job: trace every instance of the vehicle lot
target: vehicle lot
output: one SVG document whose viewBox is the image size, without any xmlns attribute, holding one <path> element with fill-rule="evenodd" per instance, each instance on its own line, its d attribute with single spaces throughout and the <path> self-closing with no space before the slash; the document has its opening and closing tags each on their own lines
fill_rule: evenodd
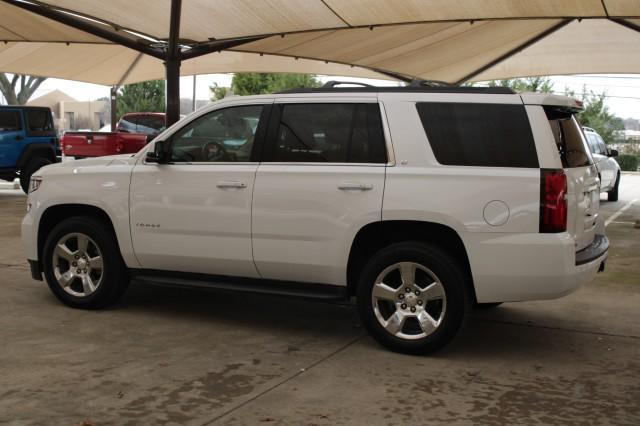
<svg viewBox="0 0 640 426">
<path fill-rule="evenodd" d="M 507 304 L 495 310 L 474 312 L 465 330 L 452 345 L 430 357 L 413 357 L 391 353 L 380 347 L 361 329 L 354 307 L 262 296 L 133 285 L 122 302 L 113 309 L 95 312 L 73 310 L 58 303 L 43 283 L 32 280 L 22 253 L 19 229 L 26 198 L 16 190 L 0 190 L 0 302 L 0 421 L 22 424 L 127 424 L 256 424 L 399 424 L 403 423 L 504 424 L 640 424 L 640 231 L 632 223 L 640 217 L 640 175 L 624 174 L 618 203 L 602 202 L 602 214 L 607 218 L 635 199 L 639 200 L 612 221 L 607 229 L 613 245 L 605 273 L 573 295 L 554 301 Z"/>
</svg>

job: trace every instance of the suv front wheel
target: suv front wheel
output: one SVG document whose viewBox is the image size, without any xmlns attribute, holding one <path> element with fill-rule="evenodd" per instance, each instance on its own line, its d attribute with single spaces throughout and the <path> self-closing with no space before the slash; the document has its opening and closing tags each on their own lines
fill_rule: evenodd
<svg viewBox="0 0 640 426">
<path fill-rule="evenodd" d="M 54 295 L 62 302 L 73 308 L 96 309 L 108 306 L 118 300 L 127 288 L 129 281 L 126 268 L 121 258 L 115 237 L 103 222 L 87 217 L 73 217 L 63 221 L 53 228 L 46 238 L 42 256 L 43 271 L 47 282 Z"/>
<path fill-rule="evenodd" d="M 451 341 L 459 330 L 470 307 L 470 299 L 467 291 L 466 274 L 456 258 L 438 247 L 418 242 L 396 243 L 383 249 L 374 255 L 363 269 L 357 291 L 358 307 L 364 325 L 378 342 L 394 351 L 412 354 L 423 354 L 437 350 Z"/>
</svg>

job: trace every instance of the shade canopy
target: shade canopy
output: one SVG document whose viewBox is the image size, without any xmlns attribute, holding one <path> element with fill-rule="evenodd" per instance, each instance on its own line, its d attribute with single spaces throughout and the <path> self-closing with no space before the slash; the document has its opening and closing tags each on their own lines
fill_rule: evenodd
<svg viewBox="0 0 640 426">
<path fill-rule="evenodd" d="M 178 3 L 177 25 L 182 75 L 242 71 L 293 72 L 385 78 L 441 80 L 452 83 L 523 76 L 586 73 L 637 73 L 640 69 L 640 0 L 246 0 L 49 0 L 45 2 L 14 0 L 1 0 L 0 5 L 0 71 L 62 78 L 111 85 L 161 78 L 165 75 L 163 53 L 170 39 L 172 13 Z"/>
</svg>

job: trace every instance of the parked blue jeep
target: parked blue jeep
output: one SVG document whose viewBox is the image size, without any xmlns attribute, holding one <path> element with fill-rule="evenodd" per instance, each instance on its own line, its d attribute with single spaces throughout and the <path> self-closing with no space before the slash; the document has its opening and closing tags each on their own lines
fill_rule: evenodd
<svg viewBox="0 0 640 426">
<path fill-rule="evenodd" d="M 18 177 L 23 191 L 28 192 L 29 182 L 32 174 L 43 166 L 56 162 L 56 156 L 58 144 L 58 138 L 54 127 L 52 114 L 50 108 L 17 106 L 0 106 L 0 179 L 10 181 Z"/>
</svg>

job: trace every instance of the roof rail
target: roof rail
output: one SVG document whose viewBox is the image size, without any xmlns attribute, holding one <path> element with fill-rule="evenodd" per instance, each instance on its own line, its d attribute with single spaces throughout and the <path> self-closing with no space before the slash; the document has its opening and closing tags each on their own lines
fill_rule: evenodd
<svg viewBox="0 0 640 426">
<path fill-rule="evenodd" d="M 372 88 L 375 86 L 365 83 L 361 82 L 357 82 L 339 81 L 332 80 L 327 82 L 323 85 L 321 87 L 326 89 L 329 88 L 336 88 L 336 86 L 345 85 L 356 85 L 364 87 Z"/>
<path fill-rule="evenodd" d="M 481 87 L 459 86 L 452 85 L 445 82 L 440 82 L 432 80 L 413 80 L 410 85 L 402 86 L 392 86 L 380 87 L 358 82 L 330 81 L 317 88 L 303 88 L 291 89 L 277 92 L 277 94 L 325 93 L 395 93 L 409 92 L 426 93 L 450 93 L 503 94 L 517 94 L 513 89 L 506 87 Z M 352 87 L 338 87 L 343 85 L 352 85 Z M 354 85 L 359 87 L 353 87 Z"/>
<path fill-rule="evenodd" d="M 586 126 L 584 126 L 582 127 L 584 131 L 597 132 L 594 129 Z"/>
<path fill-rule="evenodd" d="M 453 85 L 447 82 L 436 80 L 426 80 L 415 78 L 405 87 L 453 87 Z"/>
</svg>

